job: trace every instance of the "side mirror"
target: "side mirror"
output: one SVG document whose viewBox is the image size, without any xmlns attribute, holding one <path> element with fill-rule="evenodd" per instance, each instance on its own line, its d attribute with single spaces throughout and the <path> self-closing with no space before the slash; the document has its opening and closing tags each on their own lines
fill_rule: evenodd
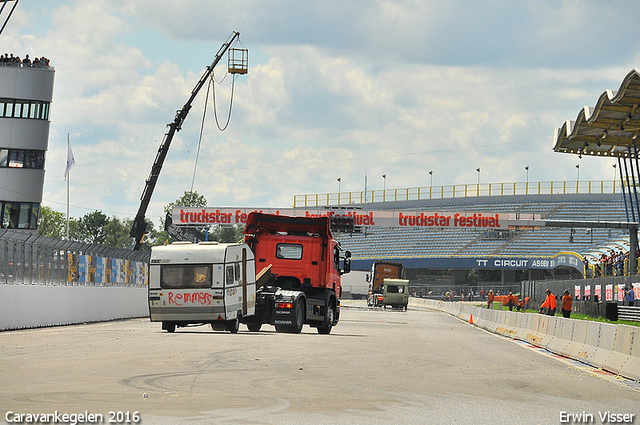
<svg viewBox="0 0 640 425">
<path fill-rule="evenodd" d="M 351 262 L 349 258 L 345 258 L 344 263 L 343 275 L 344 274 L 346 274 L 350 272 L 351 268 Z"/>
</svg>

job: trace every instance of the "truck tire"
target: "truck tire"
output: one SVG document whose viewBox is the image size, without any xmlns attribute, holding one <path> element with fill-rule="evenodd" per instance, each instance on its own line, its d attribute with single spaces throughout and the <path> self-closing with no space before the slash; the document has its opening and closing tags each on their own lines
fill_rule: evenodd
<svg viewBox="0 0 640 425">
<path fill-rule="evenodd" d="M 259 332 L 261 328 L 262 324 L 260 323 L 247 323 L 247 327 L 250 332 Z"/>
<path fill-rule="evenodd" d="M 176 325 L 174 324 L 176 323 L 168 322 L 162 322 L 162 330 L 166 330 L 168 333 L 172 333 L 175 332 Z"/>
<path fill-rule="evenodd" d="M 323 325 L 317 327 L 318 334 L 329 334 L 332 330 L 335 313 L 334 306 L 333 302 L 330 300 L 326 309 L 324 321 Z"/>
</svg>

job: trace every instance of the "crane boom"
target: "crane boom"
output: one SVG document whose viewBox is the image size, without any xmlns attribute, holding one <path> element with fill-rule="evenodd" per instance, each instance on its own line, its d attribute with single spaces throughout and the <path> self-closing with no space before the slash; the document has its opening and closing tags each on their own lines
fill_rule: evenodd
<svg viewBox="0 0 640 425">
<path fill-rule="evenodd" d="M 146 182 L 141 198 L 141 202 L 130 232 L 130 236 L 135 238 L 135 243 L 134 250 L 139 250 L 146 230 L 145 215 L 165 159 L 171 143 L 176 131 L 180 131 L 183 123 L 192 106 L 192 103 L 200 90 L 204 85 L 218 63 L 230 46 L 239 36 L 239 32 L 234 31 L 220 48 L 213 61 L 208 67 L 192 91 L 191 95 L 183 107 L 177 111 L 174 121 L 166 126 L 170 128 L 165 135 L 159 148 L 149 176 Z"/>
</svg>

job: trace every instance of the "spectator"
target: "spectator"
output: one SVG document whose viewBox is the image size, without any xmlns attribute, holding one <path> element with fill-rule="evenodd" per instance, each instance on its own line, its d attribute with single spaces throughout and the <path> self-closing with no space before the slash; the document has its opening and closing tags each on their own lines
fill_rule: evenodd
<svg viewBox="0 0 640 425">
<path fill-rule="evenodd" d="M 512 311 L 515 303 L 514 301 L 514 297 L 511 291 L 509 293 L 507 296 L 507 306 L 508 306 L 510 311 Z"/>
<path fill-rule="evenodd" d="M 570 315 L 572 307 L 572 300 L 573 300 L 568 290 L 564 290 L 564 295 L 562 298 L 562 313 L 564 318 L 570 318 Z"/>
<path fill-rule="evenodd" d="M 489 290 L 488 297 L 488 309 L 492 309 L 493 308 L 494 294 L 492 290 Z"/>
<path fill-rule="evenodd" d="M 524 308 L 525 310 L 528 309 L 530 300 L 530 297 L 528 296 L 527 295 L 524 299 Z"/>
<path fill-rule="evenodd" d="M 627 297 L 628 305 L 630 306 L 634 306 L 635 304 L 635 296 L 633 287 L 632 287 L 627 290 Z"/>
</svg>

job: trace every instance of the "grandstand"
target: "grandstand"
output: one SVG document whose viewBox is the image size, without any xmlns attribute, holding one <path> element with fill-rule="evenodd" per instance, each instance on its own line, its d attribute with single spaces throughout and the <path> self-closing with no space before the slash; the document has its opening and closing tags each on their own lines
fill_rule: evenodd
<svg viewBox="0 0 640 425">
<path fill-rule="evenodd" d="M 586 258 L 592 270 L 597 267 L 601 252 L 629 251 L 628 231 L 623 229 L 545 228 L 511 228 L 507 230 L 488 230 L 472 228 L 414 228 L 370 227 L 359 233 L 336 235 L 343 247 L 352 252 L 352 269 L 367 270 L 375 260 L 390 260 L 402 262 L 409 271 L 408 276 L 425 275 L 447 275 L 448 284 L 474 286 L 469 279 L 470 271 L 477 269 L 494 272 L 494 281 L 504 284 L 517 283 L 521 280 L 533 280 L 563 278 L 583 278 L 585 270 L 582 261 Z M 362 203 L 339 206 L 349 208 L 363 208 L 371 210 L 421 210 L 446 212 L 461 211 L 476 213 L 506 213 L 537 214 L 544 220 L 587 221 L 628 221 L 623 194 L 615 193 L 578 193 L 483 196 Z"/>
</svg>

